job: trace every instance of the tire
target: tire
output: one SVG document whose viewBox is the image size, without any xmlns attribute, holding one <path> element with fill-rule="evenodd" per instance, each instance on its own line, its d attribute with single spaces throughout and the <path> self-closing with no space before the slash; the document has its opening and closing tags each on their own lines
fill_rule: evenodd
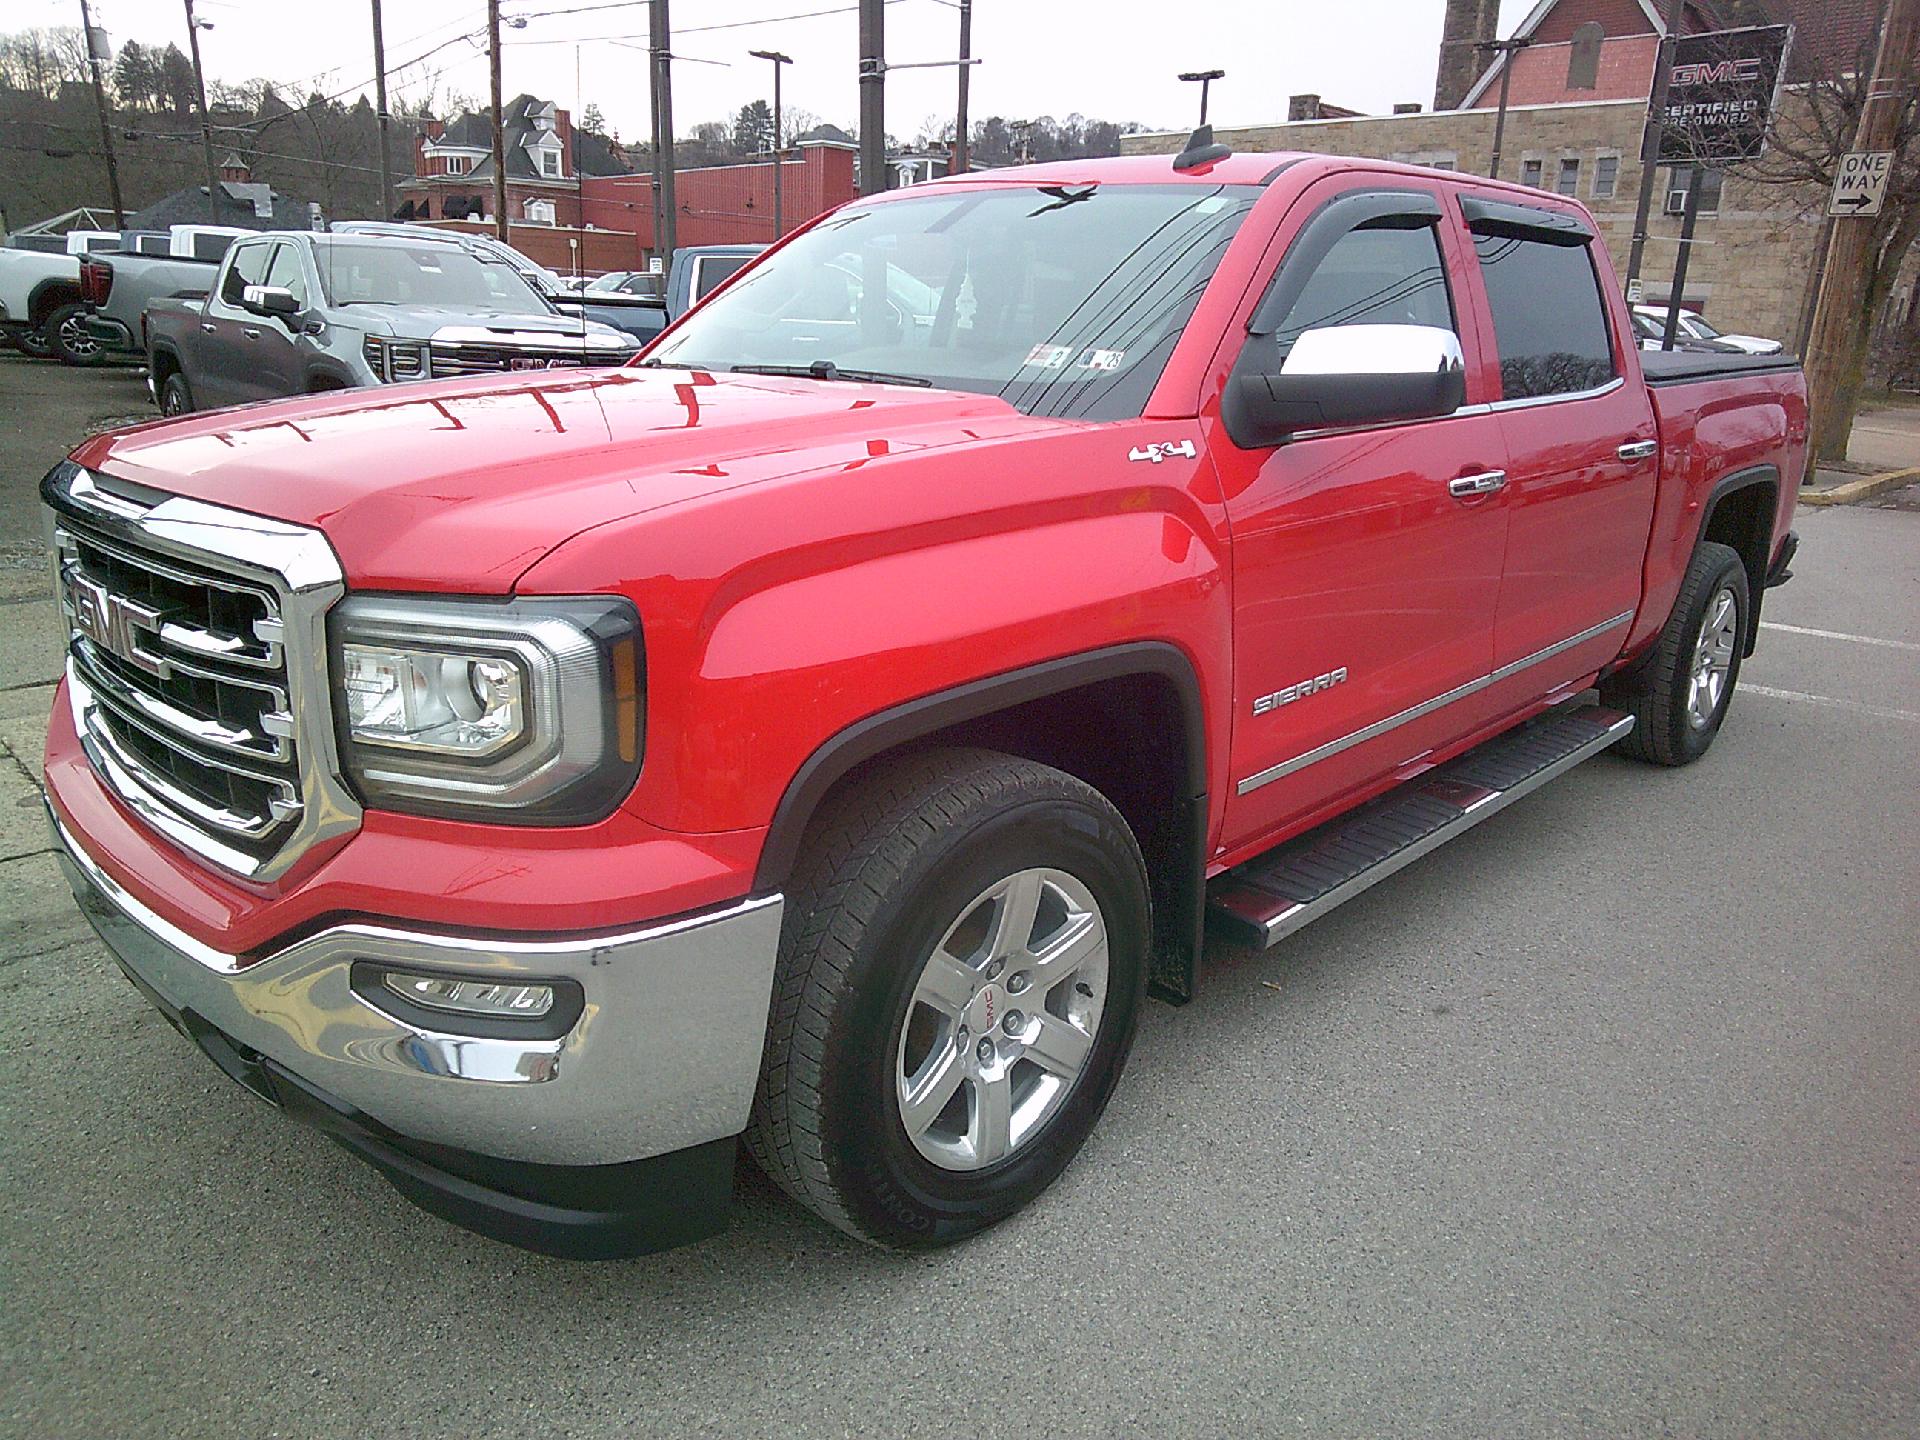
<svg viewBox="0 0 1920 1440">
<path fill-rule="evenodd" d="M 32 329 L 24 328 L 15 332 L 13 337 L 14 343 L 21 352 L 33 358 L 51 358 L 53 353 L 46 336 L 44 329 Z"/>
<path fill-rule="evenodd" d="M 1690 563 L 1671 614 L 1646 665 L 1631 676 L 1601 684 L 1602 701 L 1631 713 L 1637 724 L 1617 748 L 1622 755 L 1671 768 L 1695 762 L 1708 751 L 1721 726 L 1738 679 L 1751 610 L 1749 582 L 1745 566 L 1736 551 L 1716 542 L 1702 542 Z"/>
<path fill-rule="evenodd" d="M 105 359 L 104 349 L 86 329 L 87 311 L 82 304 L 71 304 L 58 307 L 47 319 L 43 332 L 52 354 L 64 364 L 83 368 L 98 365 Z"/>
<path fill-rule="evenodd" d="M 763 1064 L 745 1140 L 754 1159 L 789 1194 L 834 1226 L 868 1243 L 911 1250 L 943 1245 L 994 1224 L 1033 1200 L 1063 1171 L 1097 1122 L 1125 1063 L 1145 989 L 1150 921 L 1145 865 L 1126 822 L 1101 794 L 1058 769 L 992 752 L 949 748 L 885 762 L 833 803 L 815 826 L 789 894 Z M 995 944 L 1026 923 L 1024 947 Z M 935 1102 L 911 1106 L 908 1089 Z"/>
<path fill-rule="evenodd" d="M 194 405 L 190 390 L 182 373 L 175 371 L 168 374 L 160 388 L 159 407 L 163 416 L 174 416 L 192 413 Z"/>
</svg>

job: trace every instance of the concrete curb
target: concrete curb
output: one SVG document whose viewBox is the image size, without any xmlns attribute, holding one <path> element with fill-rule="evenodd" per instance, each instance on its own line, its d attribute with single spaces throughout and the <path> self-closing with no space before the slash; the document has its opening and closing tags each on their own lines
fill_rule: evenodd
<svg viewBox="0 0 1920 1440">
<path fill-rule="evenodd" d="M 1886 491 L 1920 479 L 1920 466 L 1879 473 L 1822 489 L 1801 489 L 1797 502 L 1802 505 L 1825 506 L 1849 504 L 1872 497 Z"/>
</svg>

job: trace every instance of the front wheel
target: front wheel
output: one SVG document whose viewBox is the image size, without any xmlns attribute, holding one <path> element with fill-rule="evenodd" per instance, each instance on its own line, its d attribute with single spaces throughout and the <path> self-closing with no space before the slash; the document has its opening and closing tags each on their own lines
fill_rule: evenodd
<svg viewBox="0 0 1920 1440">
<path fill-rule="evenodd" d="M 1719 731 L 1737 682 L 1748 629 L 1750 591 L 1745 565 L 1734 550 L 1717 542 L 1701 542 L 1691 562 L 1671 614 L 1646 665 L 1629 677 L 1602 683 L 1602 700 L 1630 712 L 1636 720 L 1635 728 L 1619 747 L 1623 754 L 1665 767 L 1689 764 L 1704 755 Z"/>
<path fill-rule="evenodd" d="M 873 1243 L 912 1249 L 947 1243 L 995 1223 L 1031 1201 L 1065 1169 L 1101 1114 L 1127 1057 L 1145 984 L 1150 926 L 1144 864 L 1127 823 L 1097 791 L 1051 767 L 986 751 L 944 749 L 884 765 L 843 796 L 814 832 L 789 902 L 763 1068 L 746 1141 L 756 1161 L 795 1198 L 840 1229 Z"/>
<path fill-rule="evenodd" d="M 183 375 L 176 371 L 168 375 L 160 386 L 159 407 L 163 415 L 171 417 L 190 413 L 194 407 L 191 393 Z"/>
</svg>

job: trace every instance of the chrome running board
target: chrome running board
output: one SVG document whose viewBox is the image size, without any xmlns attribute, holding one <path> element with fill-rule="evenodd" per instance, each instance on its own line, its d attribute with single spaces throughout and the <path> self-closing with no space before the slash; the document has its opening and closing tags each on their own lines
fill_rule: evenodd
<svg viewBox="0 0 1920 1440">
<path fill-rule="evenodd" d="M 1216 878 L 1208 887 L 1208 927 L 1225 938 L 1256 948 L 1269 947 L 1534 790 L 1623 739 L 1634 726 L 1631 716 L 1597 706 L 1547 713 L 1489 741 L 1367 804 Z"/>
</svg>

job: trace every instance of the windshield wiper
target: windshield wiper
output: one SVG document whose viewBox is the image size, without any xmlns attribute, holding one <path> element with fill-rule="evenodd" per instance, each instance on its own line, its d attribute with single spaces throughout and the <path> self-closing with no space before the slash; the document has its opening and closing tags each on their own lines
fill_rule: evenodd
<svg viewBox="0 0 1920 1440">
<path fill-rule="evenodd" d="M 740 373 L 800 377 L 831 381 L 864 382 L 932 388 L 932 381 L 924 377 L 869 370 L 843 369 L 830 360 L 820 359 L 805 365 L 765 364 L 736 364 L 729 367 L 730 373 Z"/>
</svg>

